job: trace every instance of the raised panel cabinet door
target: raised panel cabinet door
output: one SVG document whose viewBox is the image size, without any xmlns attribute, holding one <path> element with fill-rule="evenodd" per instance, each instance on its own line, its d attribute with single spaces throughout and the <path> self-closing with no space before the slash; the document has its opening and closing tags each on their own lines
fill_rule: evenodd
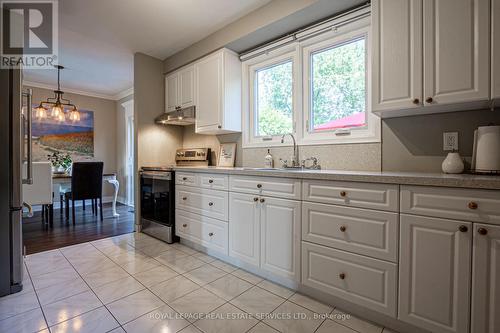
<svg viewBox="0 0 500 333">
<path fill-rule="evenodd" d="M 500 227 L 481 224 L 474 224 L 473 259 L 472 296 L 472 316 L 471 333 L 493 333 L 500 332 Z"/>
<path fill-rule="evenodd" d="M 492 58 L 492 97 L 500 100 L 500 0 L 492 0 Z"/>
<path fill-rule="evenodd" d="M 489 99 L 490 91 L 490 28 L 489 1 L 481 0 L 423 0 L 424 60 L 424 98 L 425 105 L 445 104 L 480 101 Z"/>
<path fill-rule="evenodd" d="M 249 264 L 259 267 L 260 259 L 260 215 L 259 198 L 253 195 L 234 193 L 230 193 L 229 200 L 229 256 L 237 259 Z"/>
<path fill-rule="evenodd" d="M 166 97 L 165 105 L 167 112 L 174 111 L 178 105 L 178 75 L 177 73 L 169 75 L 165 77 L 165 88 L 166 94 L 165 99 Z"/>
<path fill-rule="evenodd" d="M 195 103 L 197 107 L 196 114 L 196 128 L 198 129 L 209 126 L 222 126 L 221 122 L 223 85 L 223 57 L 222 53 L 217 53 L 201 60 L 195 64 Z"/>
<path fill-rule="evenodd" d="M 181 70 L 178 75 L 179 77 L 179 83 L 178 103 L 181 108 L 188 107 L 194 105 L 194 67 L 191 66 Z"/>
<path fill-rule="evenodd" d="M 372 107 L 373 111 L 408 109 L 422 106 L 423 80 L 422 82 L 422 0 L 373 0 L 372 7 L 373 51 L 372 62 Z"/>
<path fill-rule="evenodd" d="M 277 275 L 297 281 L 300 279 L 300 241 L 301 201 L 286 200 L 266 197 L 262 197 L 259 202 L 261 209 L 261 268 Z"/>
<path fill-rule="evenodd" d="M 450 220 L 406 215 L 402 214 L 400 224 L 399 299 L 399 319 L 403 321 L 432 332 L 466 333 L 469 329 L 470 305 L 470 298 L 472 234 L 472 223 Z"/>
</svg>

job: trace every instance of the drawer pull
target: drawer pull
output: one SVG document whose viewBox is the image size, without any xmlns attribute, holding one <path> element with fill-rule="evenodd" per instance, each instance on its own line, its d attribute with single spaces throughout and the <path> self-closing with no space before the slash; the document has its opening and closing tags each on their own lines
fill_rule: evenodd
<svg viewBox="0 0 500 333">
<path fill-rule="evenodd" d="M 340 229 L 341 232 L 345 232 L 346 230 L 346 226 L 341 226 Z"/>
<path fill-rule="evenodd" d="M 459 231 L 462 232 L 466 232 L 468 231 L 468 227 L 464 225 L 460 225 L 462 226 L 459 226 Z"/>
<path fill-rule="evenodd" d="M 208 182 L 210 183 L 208 184 L 212 184 L 213 182 L 213 180 L 211 178 Z"/>
<path fill-rule="evenodd" d="M 426 100 L 426 102 L 430 104 L 430 103 L 434 103 L 432 102 L 434 101 L 432 97 L 428 97 Z"/>
<path fill-rule="evenodd" d="M 344 280 L 346 276 L 345 273 L 340 273 L 339 276 L 340 279 L 343 280 Z"/>
<path fill-rule="evenodd" d="M 186 201 L 187 199 L 187 197 L 183 197 L 182 200 Z"/>
<path fill-rule="evenodd" d="M 488 231 L 488 230 L 484 228 L 480 228 L 477 230 L 479 234 L 485 236 L 483 235 L 487 235 Z"/>
<path fill-rule="evenodd" d="M 187 224 L 183 224 L 182 227 L 186 228 L 187 226 Z"/>
<path fill-rule="evenodd" d="M 413 104 L 418 105 L 420 102 L 418 98 L 416 98 L 413 100 Z"/>
<path fill-rule="evenodd" d="M 474 210 L 478 209 L 478 204 L 475 202 L 469 202 L 468 204 L 468 208 L 472 210 Z"/>
<path fill-rule="evenodd" d="M 258 189 L 262 188 L 262 184 L 257 184 L 257 188 L 260 188 Z"/>
<path fill-rule="evenodd" d="M 215 233 L 211 232 L 208 234 L 210 237 L 214 236 L 214 234 Z"/>
<path fill-rule="evenodd" d="M 187 180 L 187 177 L 183 177 L 182 180 L 185 181 Z"/>
<path fill-rule="evenodd" d="M 341 191 L 340 194 L 341 197 L 346 197 L 347 196 L 347 192 L 343 191 Z"/>
<path fill-rule="evenodd" d="M 213 202 L 208 202 L 210 203 L 207 205 L 212 206 L 215 204 Z"/>
<path fill-rule="evenodd" d="M 258 199 L 260 198 L 256 197 L 253 199 L 255 203 L 256 202 L 260 200 Z"/>
<path fill-rule="evenodd" d="M 264 203 L 265 201 L 264 197 L 263 199 L 262 197 L 260 200 L 261 203 Z"/>
</svg>

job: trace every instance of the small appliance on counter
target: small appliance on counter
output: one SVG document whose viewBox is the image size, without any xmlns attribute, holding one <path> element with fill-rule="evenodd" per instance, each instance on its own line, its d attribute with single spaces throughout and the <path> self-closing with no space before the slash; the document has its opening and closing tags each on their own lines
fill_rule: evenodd
<svg viewBox="0 0 500 333">
<path fill-rule="evenodd" d="M 197 167 L 210 166 L 211 164 L 211 148 L 190 148 L 188 149 L 177 149 L 176 154 L 176 158 L 175 158 L 177 166 L 193 166 Z"/>
<path fill-rule="evenodd" d="M 492 174 L 496 175 L 500 174 L 500 126 L 489 125 L 480 127 L 474 132 L 474 145 L 471 169 L 474 173 L 485 174 Z"/>
<path fill-rule="evenodd" d="M 175 231 L 175 192 L 174 183 L 175 185 L 174 173 L 170 167 L 142 167 L 140 173 L 140 195 L 141 231 L 151 236 L 169 243 L 176 242 Z"/>
</svg>

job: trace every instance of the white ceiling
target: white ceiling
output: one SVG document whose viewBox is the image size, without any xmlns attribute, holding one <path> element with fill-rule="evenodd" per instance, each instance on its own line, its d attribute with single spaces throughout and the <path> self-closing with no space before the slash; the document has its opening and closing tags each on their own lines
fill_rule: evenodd
<svg viewBox="0 0 500 333">
<path fill-rule="evenodd" d="M 82 91 L 111 98 L 132 87 L 133 83 L 133 56 L 135 52 L 141 52 L 160 59 L 164 59 L 196 42 L 263 5 L 267 4 L 271 0 L 86 0 L 59 0 L 59 63 L 66 67 L 61 76 L 63 91 Z M 56 70 L 25 70 L 24 80 L 42 85 L 56 85 Z"/>
</svg>

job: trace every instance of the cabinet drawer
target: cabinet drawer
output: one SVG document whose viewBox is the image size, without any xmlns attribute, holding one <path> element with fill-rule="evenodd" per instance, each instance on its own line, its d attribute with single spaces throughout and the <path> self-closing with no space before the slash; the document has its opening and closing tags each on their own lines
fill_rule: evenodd
<svg viewBox="0 0 500 333">
<path fill-rule="evenodd" d="M 321 181 L 313 180 L 303 182 L 303 200 L 308 201 L 348 206 L 397 212 L 399 208 L 399 185 L 364 183 L 359 183 L 332 181 Z"/>
<path fill-rule="evenodd" d="M 355 208 L 321 204 L 307 202 L 303 202 L 302 211 L 302 240 L 335 248 L 390 261 L 397 262 L 398 236 L 398 214 L 396 213 L 377 211 Z"/>
<path fill-rule="evenodd" d="M 490 190 L 459 189 L 416 186 L 401 186 L 401 212 L 410 214 L 453 219 L 494 224 L 500 224 L 500 191 Z"/>
<path fill-rule="evenodd" d="M 224 222 L 200 215 L 180 210 L 176 210 L 176 235 L 194 242 L 206 247 L 220 252 L 226 255 L 228 254 L 228 224 Z"/>
<path fill-rule="evenodd" d="M 301 186 L 301 182 L 300 180 L 284 178 L 262 177 L 243 176 L 230 176 L 230 191 L 269 196 L 291 199 L 300 200 Z"/>
<path fill-rule="evenodd" d="M 317 289 L 348 301 L 385 314 L 396 318 L 396 309 L 397 265 L 387 262 L 341 251 L 318 245 L 302 242 L 302 284 Z"/>
<path fill-rule="evenodd" d="M 205 189 L 187 187 L 185 186 L 177 186 L 176 193 L 176 207 L 185 210 L 209 217 L 225 221 L 228 221 L 228 192 Z"/>
<path fill-rule="evenodd" d="M 196 174 L 192 173 L 176 172 L 175 175 L 175 184 L 178 185 L 196 186 L 197 185 L 197 181 Z"/>
<path fill-rule="evenodd" d="M 203 188 L 205 188 L 217 190 L 228 190 L 229 185 L 228 187 L 229 180 L 228 175 L 216 174 L 210 174 L 200 173 L 196 175 L 199 181 L 199 186 Z"/>
</svg>

